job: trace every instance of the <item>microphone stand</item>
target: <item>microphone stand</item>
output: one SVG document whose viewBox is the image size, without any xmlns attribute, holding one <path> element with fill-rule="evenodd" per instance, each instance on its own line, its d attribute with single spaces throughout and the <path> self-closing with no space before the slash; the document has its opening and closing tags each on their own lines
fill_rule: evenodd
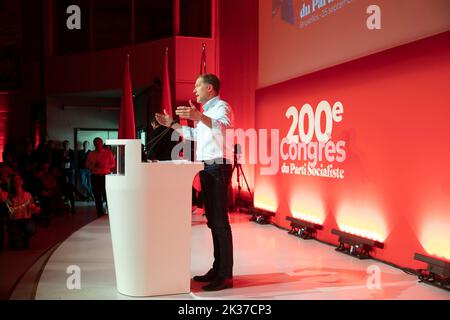
<svg viewBox="0 0 450 320">
<path fill-rule="evenodd" d="M 153 144 L 148 150 L 147 148 L 147 153 L 150 153 L 158 144 L 171 129 L 171 126 L 169 126 L 163 131 L 155 137 L 152 140 L 148 142 L 146 146 Z M 177 119 L 171 124 L 179 123 L 179 120 Z"/>
</svg>

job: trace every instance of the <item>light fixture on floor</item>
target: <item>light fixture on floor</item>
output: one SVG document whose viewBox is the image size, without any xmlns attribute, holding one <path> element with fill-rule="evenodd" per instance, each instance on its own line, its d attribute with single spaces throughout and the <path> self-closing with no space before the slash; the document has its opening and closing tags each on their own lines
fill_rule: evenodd
<svg viewBox="0 0 450 320">
<path fill-rule="evenodd" d="M 258 208 L 254 207 L 250 209 L 250 214 L 251 212 L 252 216 L 249 220 L 260 224 L 271 224 L 272 218 L 274 215 L 275 217 L 275 212 L 260 208 Z"/>
<path fill-rule="evenodd" d="M 420 270 L 418 275 L 419 281 L 428 284 L 450 291 L 450 262 L 441 260 L 435 257 L 426 256 L 418 253 L 415 253 L 414 259 L 428 264 L 427 270 Z"/>
<path fill-rule="evenodd" d="M 316 223 L 303 220 L 288 216 L 287 215 L 286 220 L 291 222 L 290 227 L 291 225 L 291 229 L 288 233 L 299 237 L 306 240 L 309 239 L 314 239 L 316 238 L 317 230 L 322 230 L 323 226 Z"/>
<path fill-rule="evenodd" d="M 345 232 L 339 230 L 333 229 L 331 233 L 339 236 L 339 247 L 335 250 L 337 251 L 351 255 L 360 259 L 370 259 L 371 257 L 370 252 L 376 248 L 383 249 L 385 244 L 375 240 L 369 239 L 356 235 Z"/>
</svg>

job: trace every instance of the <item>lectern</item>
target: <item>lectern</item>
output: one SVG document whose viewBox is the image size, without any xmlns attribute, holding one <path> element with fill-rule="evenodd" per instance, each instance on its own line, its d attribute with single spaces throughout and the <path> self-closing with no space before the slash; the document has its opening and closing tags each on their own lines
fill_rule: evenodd
<svg viewBox="0 0 450 320">
<path fill-rule="evenodd" d="M 190 293 L 191 221 L 192 193 L 192 183 L 196 173 L 203 169 L 202 163 L 194 163 L 186 161 L 174 161 L 147 163 L 141 161 L 141 140 L 107 140 L 105 144 L 118 147 L 117 160 L 121 169 L 118 174 L 106 176 L 106 189 L 114 259 L 117 289 L 121 294 L 138 297 Z"/>
</svg>

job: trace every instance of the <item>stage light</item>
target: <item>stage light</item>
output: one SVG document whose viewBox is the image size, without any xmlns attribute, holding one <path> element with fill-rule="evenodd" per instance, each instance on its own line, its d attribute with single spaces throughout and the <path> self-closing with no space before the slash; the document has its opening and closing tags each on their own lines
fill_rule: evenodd
<svg viewBox="0 0 450 320">
<path fill-rule="evenodd" d="M 255 203 L 254 206 L 255 209 L 264 211 L 269 212 L 275 213 L 276 210 L 275 210 L 274 206 L 273 206 L 259 202 L 260 203 Z"/>
<path fill-rule="evenodd" d="M 287 215 L 286 220 L 291 222 L 291 229 L 288 233 L 299 237 L 306 240 L 309 239 L 314 239 L 316 238 L 317 230 L 322 230 L 323 226 L 314 222 L 307 221 L 305 220 L 299 219 L 292 217 L 288 216 Z"/>
<path fill-rule="evenodd" d="M 389 233 L 387 224 L 385 219 L 386 215 L 380 204 L 376 203 L 371 200 L 365 200 L 362 202 L 350 203 L 344 202 L 337 205 L 336 217 L 337 229 L 347 233 L 359 236 L 363 238 L 369 239 L 380 242 L 384 242 Z"/>
<path fill-rule="evenodd" d="M 272 220 L 272 217 L 275 216 L 275 212 L 265 209 L 254 207 L 250 209 L 250 214 L 251 212 L 252 216 L 249 220 L 260 224 L 271 224 Z"/>
<path fill-rule="evenodd" d="M 377 233 L 366 230 L 345 225 L 339 225 L 340 230 L 349 234 L 356 235 L 366 239 L 374 240 L 375 241 L 382 242 L 382 237 Z"/>
<path fill-rule="evenodd" d="M 419 232 L 419 239 L 424 251 L 429 256 L 446 261 L 450 261 L 450 239 L 448 235 L 450 228 L 450 215 L 446 216 L 442 215 L 446 213 L 433 213 L 431 208 L 429 214 L 424 212 L 423 216 L 425 220 L 420 222 L 421 229 Z"/>
<path fill-rule="evenodd" d="M 378 241 L 371 239 L 366 238 L 356 235 L 345 232 L 339 230 L 333 229 L 331 233 L 339 236 L 339 247 L 335 250 L 356 257 L 360 259 L 370 259 L 371 257 L 370 252 L 377 248 L 384 249 L 384 244 Z"/>
<path fill-rule="evenodd" d="M 414 259 L 428 264 L 427 270 L 419 270 L 418 278 L 420 283 L 421 282 L 435 286 L 445 290 L 450 291 L 450 262 L 448 261 L 441 260 L 435 257 L 426 256 L 421 254 L 415 253 Z"/>
<path fill-rule="evenodd" d="M 278 203 L 277 194 L 273 183 L 265 182 L 260 181 L 255 187 L 254 196 L 254 200 L 252 206 L 254 208 L 273 213 L 277 211 L 278 207 Z"/>
</svg>

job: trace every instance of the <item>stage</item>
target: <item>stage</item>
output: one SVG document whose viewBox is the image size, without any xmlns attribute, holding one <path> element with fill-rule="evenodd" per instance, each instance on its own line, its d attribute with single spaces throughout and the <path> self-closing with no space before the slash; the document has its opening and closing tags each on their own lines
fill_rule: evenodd
<svg viewBox="0 0 450 320">
<path fill-rule="evenodd" d="M 361 260 L 336 252 L 332 246 L 312 240 L 306 241 L 287 234 L 286 230 L 280 229 L 272 225 L 261 225 L 248 221 L 249 215 L 231 214 L 234 248 L 234 288 L 216 292 L 203 292 L 199 283 L 191 282 L 191 293 L 173 296 L 151 297 L 147 299 L 225 299 L 229 300 L 244 299 L 316 300 L 331 299 L 413 299 L 450 300 L 450 293 L 418 282 L 416 277 L 405 273 L 401 270 L 373 260 Z M 115 274 L 108 216 L 91 223 L 75 233 L 48 254 L 46 258 L 39 262 L 41 267 L 32 268 L 37 276 L 24 277 L 23 281 L 35 280 L 32 298 L 39 300 L 78 300 L 101 299 L 111 300 L 136 299 L 117 293 L 115 285 Z M 212 263 L 212 242 L 210 232 L 205 223 L 205 218 L 200 214 L 193 215 L 192 233 L 191 276 L 202 274 L 207 271 Z M 66 283 L 71 274 L 66 273 L 70 266 L 78 266 L 81 271 L 81 289 L 69 290 Z M 379 267 L 381 271 L 381 289 L 370 290 L 366 284 L 370 276 L 366 270 L 371 266 Z M 16 291 L 12 299 L 21 299 L 20 292 Z"/>
</svg>

